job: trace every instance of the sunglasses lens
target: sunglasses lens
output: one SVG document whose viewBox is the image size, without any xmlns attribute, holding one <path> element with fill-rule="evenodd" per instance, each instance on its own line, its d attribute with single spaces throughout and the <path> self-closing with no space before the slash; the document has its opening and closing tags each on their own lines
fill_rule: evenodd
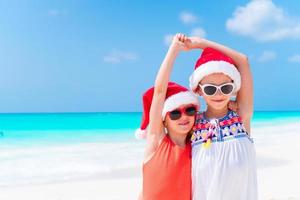
<svg viewBox="0 0 300 200">
<path fill-rule="evenodd" d="M 207 95 L 214 95 L 216 92 L 217 88 L 214 86 L 205 86 L 204 89 L 204 93 Z"/>
<path fill-rule="evenodd" d="M 175 111 L 171 111 L 169 114 L 171 120 L 176 120 L 180 118 L 181 116 L 181 112 L 178 110 L 173 110 Z"/>
<path fill-rule="evenodd" d="M 222 93 L 226 95 L 230 94 L 233 90 L 233 85 L 229 84 L 227 85 L 223 85 L 221 88 Z"/>
<path fill-rule="evenodd" d="M 186 115 L 190 116 L 194 116 L 196 113 L 196 107 L 192 106 L 185 109 L 185 111 Z"/>
</svg>

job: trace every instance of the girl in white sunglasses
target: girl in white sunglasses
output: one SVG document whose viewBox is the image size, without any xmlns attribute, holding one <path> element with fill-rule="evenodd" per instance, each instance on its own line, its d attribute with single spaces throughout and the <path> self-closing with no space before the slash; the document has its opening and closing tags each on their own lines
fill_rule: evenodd
<svg viewBox="0 0 300 200">
<path fill-rule="evenodd" d="M 246 56 L 238 52 L 216 43 L 195 37 L 190 37 L 188 45 L 189 49 L 194 49 L 198 48 L 203 49 L 202 54 L 196 63 L 194 71 L 190 78 L 190 86 L 193 91 L 203 97 L 207 105 L 207 110 L 197 115 L 196 119 L 196 123 L 192 137 L 192 195 L 194 200 L 257 200 L 257 194 L 256 163 L 253 141 L 250 137 L 250 123 L 253 112 L 253 88 L 252 77 L 249 64 Z M 237 112 L 229 111 L 228 104 L 232 95 L 236 95 L 237 107 Z"/>
</svg>

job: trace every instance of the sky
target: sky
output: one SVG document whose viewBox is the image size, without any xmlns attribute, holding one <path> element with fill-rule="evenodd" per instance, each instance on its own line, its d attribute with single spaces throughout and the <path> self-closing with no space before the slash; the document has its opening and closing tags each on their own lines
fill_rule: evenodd
<svg viewBox="0 0 300 200">
<path fill-rule="evenodd" d="M 180 31 L 189 36 L 197 36 L 221 43 L 245 54 L 249 57 L 254 79 L 255 99 L 255 107 L 256 111 L 300 110 L 300 87 L 298 81 L 300 77 L 300 4 L 298 0 L 228 0 L 224 1 L 216 0 L 205 1 L 201 0 L 175 1 L 107 0 L 0 0 L 0 113 L 53 112 L 133 112 L 142 110 L 141 96 L 143 92 L 154 84 L 156 74 L 167 51 L 171 36 Z M 194 68 L 194 63 L 201 53 L 200 49 L 180 53 L 174 65 L 171 80 L 188 87 L 188 79 Z"/>
</svg>

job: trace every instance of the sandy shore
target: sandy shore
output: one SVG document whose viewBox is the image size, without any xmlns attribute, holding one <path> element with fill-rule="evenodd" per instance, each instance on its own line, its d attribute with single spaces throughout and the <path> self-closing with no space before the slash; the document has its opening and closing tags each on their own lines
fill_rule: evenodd
<svg viewBox="0 0 300 200">
<path fill-rule="evenodd" d="M 4 188 L 0 189 L 0 199 L 3 200 L 22 200 L 20 199 L 29 200 L 97 200 L 101 199 L 106 200 L 133 199 L 137 199 L 137 195 L 139 191 L 140 182 L 140 178 L 128 178 L 124 179 L 100 180 L 73 182 L 60 183 L 29 186 L 16 187 L 12 188 Z"/>
<path fill-rule="evenodd" d="M 300 124 L 290 124 L 281 127 L 279 132 L 277 128 L 253 128 L 253 135 L 255 136 L 257 156 L 258 173 L 259 195 L 259 199 L 264 200 L 300 200 L 300 191 L 299 187 L 300 173 L 300 158 L 299 154 L 300 150 Z M 0 200 L 19 200 L 23 199 L 34 200 L 97 200 L 101 199 L 106 200 L 132 200 L 136 199 L 141 188 L 141 178 L 139 170 L 129 172 L 125 172 L 121 175 L 93 180 L 86 180 L 69 182 L 38 185 L 32 185 L 13 187 L 0 188 Z M 273 134 L 274 130 L 277 133 Z"/>
</svg>

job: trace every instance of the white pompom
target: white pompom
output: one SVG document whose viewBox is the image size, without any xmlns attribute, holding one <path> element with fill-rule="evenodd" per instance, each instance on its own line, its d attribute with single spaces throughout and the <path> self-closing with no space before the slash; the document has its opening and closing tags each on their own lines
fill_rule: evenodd
<svg viewBox="0 0 300 200">
<path fill-rule="evenodd" d="M 146 137 L 146 130 L 136 129 L 135 134 L 136 139 L 145 139 Z"/>
</svg>

